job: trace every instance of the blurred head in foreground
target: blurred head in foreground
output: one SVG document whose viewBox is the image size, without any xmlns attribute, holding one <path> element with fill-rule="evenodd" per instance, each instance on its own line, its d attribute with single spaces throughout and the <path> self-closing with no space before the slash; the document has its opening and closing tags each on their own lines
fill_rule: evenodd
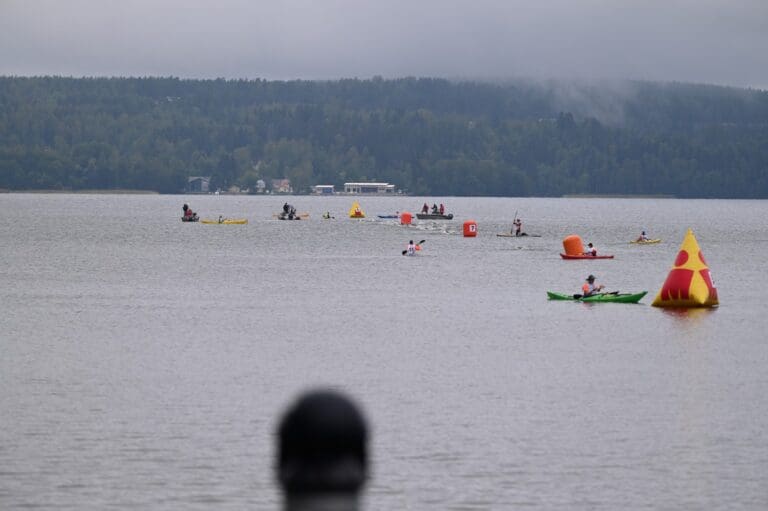
<svg viewBox="0 0 768 511">
<path fill-rule="evenodd" d="M 303 394 L 287 409 L 279 425 L 279 442 L 277 475 L 290 508 L 291 501 L 321 500 L 326 498 L 347 499 L 354 505 L 367 477 L 367 427 L 363 415 L 349 398 L 334 390 L 314 390 Z"/>
</svg>

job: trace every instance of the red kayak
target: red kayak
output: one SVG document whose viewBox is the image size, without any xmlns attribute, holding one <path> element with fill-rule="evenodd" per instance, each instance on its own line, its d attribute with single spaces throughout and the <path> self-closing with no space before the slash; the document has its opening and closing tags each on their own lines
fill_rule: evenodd
<svg viewBox="0 0 768 511">
<path fill-rule="evenodd" d="M 560 256 L 564 259 L 612 259 L 615 257 L 612 255 L 600 255 L 596 256 L 588 255 L 569 255 L 561 253 Z"/>
</svg>

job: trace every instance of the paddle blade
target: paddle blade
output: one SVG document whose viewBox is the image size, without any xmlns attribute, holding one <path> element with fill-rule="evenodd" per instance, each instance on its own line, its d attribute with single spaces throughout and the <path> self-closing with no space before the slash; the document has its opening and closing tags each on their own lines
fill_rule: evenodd
<svg viewBox="0 0 768 511">
<path fill-rule="evenodd" d="M 418 245 L 422 244 L 426 242 L 426 240 L 421 240 L 421 242 L 420 240 L 418 244 L 420 244 Z"/>
<path fill-rule="evenodd" d="M 402 253 L 403 257 L 404 256 L 407 254 L 407 250 L 403 250 Z"/>
<path fill-rule="evenodd" d="M 582 295 L 580 294 L 574 294 L 573 297 L 573 299 L 578 299 L 582 298 Z"/>
</svg>

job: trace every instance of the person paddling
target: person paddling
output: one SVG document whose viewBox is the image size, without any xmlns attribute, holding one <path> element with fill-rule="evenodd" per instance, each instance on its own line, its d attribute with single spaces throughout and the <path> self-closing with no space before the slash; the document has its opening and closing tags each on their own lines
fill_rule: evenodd
<svg viewBox="0 0 768 511">
<path fill-rule="evenodd" d="M 636 241 L 640 242 L 644 242 L 649 241 L 649 239 L 646 234 L 646 231 L 642 230 L 641 234 L 637 239 Z"/>
<path fill-rule="evenodd" d="M 410 240 L 406 251 L 406 254 L 410 256 L 414 256 L 416 251 L 416 246 L 413 241 L 414 240 Z"/>
<path fill-rule="evenodd" d="M 605 287 L 599 284 L 595 284 L 595 276 L 590 274 L 585 280 L 585 282 L 582 286 L 582 293 L 583 297 L 593 296 L 601 291 Z"/>
<path fill-rule="evenodd" d="M 514 231 L 515 236 L 518 237 L 522 235 L 522 223 L 521 219 L 518 218 L 513 221 Z"/>
<path fill-rule="evenodd" d="M 592 245 L 594 244 L 590 242 L 589 244 L 588 242 L 588 248 L 584 253 L 583 255 L 593 256 L 597 256 L 597 249 Z"/>
</svg>

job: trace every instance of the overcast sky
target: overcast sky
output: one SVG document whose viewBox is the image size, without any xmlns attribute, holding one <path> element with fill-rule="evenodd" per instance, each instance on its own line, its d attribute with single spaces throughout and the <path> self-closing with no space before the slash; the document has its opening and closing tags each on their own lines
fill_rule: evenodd
<svg viewBox="0 0 768 511">
<path fill-rule="evenodd" d="M 768 89 L 768 0 L 381 0 L 376 2 L 361 0 L 0 0 L 0 75 L 133 76 L 173 76 L 199 78 L 317 79 L 422 76 L 475 79 L 519 77 L 552 78 L 638 79 L 701 82 Z"/>
</svg>

